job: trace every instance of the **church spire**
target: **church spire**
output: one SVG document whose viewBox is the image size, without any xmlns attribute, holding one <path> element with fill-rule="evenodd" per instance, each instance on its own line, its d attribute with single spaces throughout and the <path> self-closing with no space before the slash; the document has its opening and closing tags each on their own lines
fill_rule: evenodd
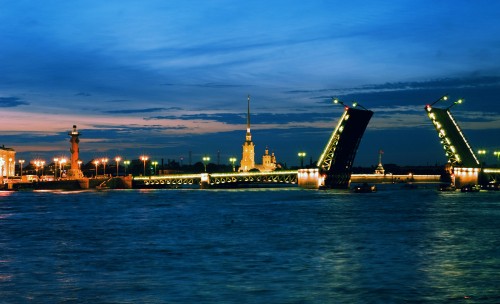
<svg viewBox="0 0 500 304">
<path fill-rule="evenodd" d="M 247 127 L 246 140 L 247 142 L 251 142 L 250 124 L 250 95 L 248 95 L 247 100 Z"/>
</svg>

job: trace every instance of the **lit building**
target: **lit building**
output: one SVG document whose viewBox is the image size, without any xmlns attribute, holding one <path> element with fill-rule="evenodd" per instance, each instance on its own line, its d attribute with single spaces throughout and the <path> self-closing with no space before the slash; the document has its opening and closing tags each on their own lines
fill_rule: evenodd
<svg viewBox="0 0 500 304">
<path fill-rule="evenodd" d="M 15 162 L 16 164 L 15 155 L 16 153 L 14 149 L 10 148 L 6 148 L 3 144 L 1 148 L 0 146 L 0 177 L 6 177 L 15 176 Z"/>
<path fill-rule="evenodd" d="M 240 167 L 238 171 L 243 172 L 247 172 L 253 169 L 256 169 L 262 172 L 267 171 L 274 171 L 277 167 L 276 158 L 274 152 L 270 155 L 267 146 L 265 152 L 262 158 L 262 164 L 255 164 L 255 146 L 252 140 L 250 128 L 250 96 L 248 96 L 247 117 L 247 126 L 246 137 L 245 141 L 243 145 L 242 158 L 240 162 Z"/>
<path fill-rule="evenodd" d="M 71 137 L 70 141 L 71 145 L 70 151 L 71 155 L 71 169 L 69 170 L 67 175 L 68 179 L 74 179 L 83 178 L 83 174 L 81 170 L 80 171 L 79 156 L 79 137 L 81 133 L 77 131 L 77 126 L 73 124 L 73 130 L 67 134 Z"/>
<path fill-rule="evenodd" d="M 274 171 L 277 167 L 276 158 L 273 151 L 270 155 L 267 146 L 265 152 L 265 153 L 262 158 L 262 164 L 257 164 L 256 163 L 255 168 L 262 172 Z"/>
<path fill-rule="evenodd" d="M 246 139 L 243 145 L 242 160 L 241 158 L 239 171 L 246 172 L 250 171 L 251 169 L 255 168 L 255 146 L 252 140 L 250 129 L 250 97 L 248 94 L 247 105 L 247 124 Z"/>
<path fill-rule="evenodd" d="M 379 152 L 379 162 L 375 170 L 375 174 L 384 174 L 385 172 L 385 170 L 382 164 L 382 156 L 383 152 L 381 149 Z"/>
</svg>

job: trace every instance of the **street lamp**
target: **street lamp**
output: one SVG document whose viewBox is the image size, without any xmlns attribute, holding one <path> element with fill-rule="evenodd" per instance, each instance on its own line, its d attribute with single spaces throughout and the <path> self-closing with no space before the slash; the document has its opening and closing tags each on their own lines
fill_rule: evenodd
<svg viewBox="0 0 500 304">
<path fill-rule="evenodd" d="M 78 159 L 77 162 L 79 170 L 81 170 L 81 168 L 82 160 Z"/>
<path fill-rule="evenodd" d="M 60 178 L 59 176 L 60 180 L 62 177 L 63 170 L 65 169 L 65 165 L 67 161 L 67 159 L 66 158 L 62 158 L 61 160 L 60 158 L 59 165 Z"/>
<path fill-rule="evenodd" d="M 125 168 L 125 175 L 127 175 L 127 169 L 130 164 L 130 161 L 129 160 L 125 160 L 124 162 Z"/>
<path fill-rule="evenodd" d="M 445 95 L 441 97 L 435 101 L 431 104 L 429 105 L 432 106 L 438 102 L 443 101 L 445 101 L 449 98 L 447 97 L 449 96 Z"/>
<path fill-rule="evenodd" d="M 140 155 L 140 160 L 143 161 L 143 176 L 147 175 L 145 174 L 146 170 L 146 162 L 148 159 L 148 157 L 144 155 L 142 155 L 141 157 Z"/>
<path fill-rule="evenodd" d="M 447 111 L 454 106 L 454 105 L 463 103 L 464 99 L 460 98 L 462 99 L 459 99 L 446 108 Z"/>
<path fill-rule="evenodd" d="M 117 156 L 116 158 L 115 156 L 116 165 L 117 169 L 116 167 L 116 176 L 120 175 L 119 174 L 119 162 L 121 161 L 121 157 Z"/>
<path fill-rule="evenodd" d="M 20 168 L 20 173 L 21 179 L 22 181 L 23 171 L 23 165 L 25 162 L 25 160 L 21 159 L 19 160 Z"/>
<path fill-rule="evenodd" d="M 54 180 L 57 180 L 57 168 L 59 160 L 59 158 L 55 158 L 53 159 L 54 161 Z"/>
<path fill-rule="evenodd" d="M 231 161 L 233 172 L 235 171 L 235 163 L 237 159 L 234 157 L 230 157 L 232 158 L 229 158 L 230 163 Z"/>
<path fill-rule="evenodd" d="M 41 175 L 43 178 L 44 174 L 44 168 L 45 162 L 43 159 L 41 162 L 40 160 L 41 170 Z"/>
<path fill-rule="evenodd" d="M 156 175 L 156 170 L 158 163 L 158 161 L 153 161 L 152 163 L 154 166 L 154 175 Z"/>
<path fill-rule="evenodd" d="M 303 162 L 304 158 L 306 155 L 306 153 L 304 152 L 299 152 L 298 155 L 299 159 L 300 157 L 301 163 L 301 168 L 303 168 Z"/>
<path fill-rule="evenodd" d="M 345 106 L 345 104 L 337 98 L 332 98 L 332 102 L 335 104 L 340 104 L 344 106 Z"/>
<path fill-rule="evenodd" d="M 496 157 L 497 155 L 497 163 L 500 159 L 500 151 L 494 151 L 493 153 Z"/>
<path fill-rule="evenodd" d="M 94 160 L 94 162 L 93 162 L 96 168 L 95 171 L 96 171 L 95 175 L 97 179 L 98 174 L 98 170 L 99 160 Z"/>
<path fill-rule="evenodd" d="M 478 150 L 478 154 L 480 159 L 484 157 L 483 156 L 488 152 L 485 150 Z M 484 158 L 483 161 L 481 163 L 481 167 L 483 166 Z"/>
<path fill-rule="evenodd" d="M 207 172 L 207 164 L 210 160 L 210 157 L 206 156 L 205 156 L 201 159 L 203 160 L 205 172 Z"/>
<path fill-rule="evenodd" d="M 106 163 L 108 162 L 108 158 L 102 158 L 101 161 L 103 164 L 103 175 L 106 176 Z"/>
</svg>

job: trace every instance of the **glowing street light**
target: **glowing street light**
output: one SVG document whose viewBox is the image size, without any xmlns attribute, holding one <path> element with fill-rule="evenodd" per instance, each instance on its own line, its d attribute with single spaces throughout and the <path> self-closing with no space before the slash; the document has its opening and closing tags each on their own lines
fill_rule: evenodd
<svg viewBox="0 0 500 304">
<path fill-rule="evenodd" d="M 83 163 L 82 160 L 78 159 L 77 162 L 79 170 L 81 170 L 81 164 Z"/>
<path fill-rule="evenodd" d="M 59 160 L 59 158 L 55 158 L 53 159 L 54 163 L 54 180 L 57 180 L 57 168 Z"/>
<path fill-rule="evenodd" d="M 306 155 L 306 153 L 304 152 L 299 152 L 298 155 L 299 159 L 300 157 L 301 163 L 301 168 L 303 168 L 303 162 L 304 158 Z"/>
<path fill-rule="evenodd" d="M 43 160 L 40 161 L 41 171 L 41 175 L 44 176 L 44 169 L 45 161 Z"/>
<path fill-rule="evenodd" d="M 207 164 L 210 160 L 210 157 L 206 156 L 205 156 L 201 159 L 203 160 L 205 172 L 207 172 Z"/>
<path fill-rule="evenodd" d="M 484 155 L 486 155 L 487 151 L 483 149 L 484 150 L 478 150 L 478 154 L 480 159 L 482 159 L 483 157 L 483 161 L 481 162 L 481 166 L 482 166 L 484 162 Z"/>
<path fill-rule="evenodd" d="M 460 98 L 462 99 L 459 99 L 453 103 L 448 107 L 446 109 L 447 111 L 454 106 L 454 105 L 463 103 L 464 101 L 464 99 Z"/>
<path fill-rule="evenodd" d="M 332 102 L 335 104 L 340 104 L 344 106 L 345 106 L 345 104 L 337 98 L 332 98 Z"/>
<path fill-rule="evenodd" d="M 108 158 L 102 158 L 101 161 L 103 164 L 103 175 L 106 176 L 106 165 L 108 161 Z"/>
<path fill-rule="evenodd" d="M 361 105 L 357 102 L 354 101 L 353 104 L 353 108 L 359 107 L 365 110 L 368 110 L 366 108 Z"/>
<path fill-rule="evenodd" d="M 20 174 L 22 180 L 23 172 L 23 165 L 25 162 L 25 160 L 21 159 L 18 161 L 20 165 Z"/>
<path fill-rule="evenodd" d="M 500 151 L 494 151 L 493 153 L 496 157 L 497 155 L 497 161 L 499 161 L 500 159 Z"/>
<path fill-rule="evenodd" d="M 121 157 L 117 156 L 116 158 L 115 156 L 116 166 L 116 176 L 120 175 L 119 174 L 119 162 L 121 161 Z"/>
<path fill-rule="evenodd" d="M 95 159 L 97 160 L 93 160 L 95 161 L 93 162 L 96 168 L 95 171 L 96 171 L 95 175 L 97 179 L 98 174 L 98 170 L 99 160 Z"/>
<path fill-rule="evenodd" d="M 145 174 L 146 170 L 146 162 L 149 158 L 147 156 L 143 155 L 141 157 L 140 155 L 140 160 L 143 161 L 144 166 L 143 167 L 143 176 L 147 175 Z"/>
<path fill-rule="evenodd" d="M 154 175 L 156 175 L 156 168 L 158 164 L 158 161 L 153 161 L 152 163 L 154 166 Z"/>
<path fill-rule="evenodd" d="M 125 166 L 125 175 L 127 175 L 127 169 L 130 164 L 130 161 L 128 160 L 126 160 L 123 162 Z"/>
<path fill-rule="evenodd" d="M 448 100 L 448 96 L 446 95 L 445 95 L 441 97 L 435 101 L 431 104 L 429 105 L 432 106 L 438 102 L 443 101 L 444 101 Z"/>
<path fill-rule="evenodd" d="M 235 171 L 235 162 L 238 160 L 234 157 L 230 157 L 232 158 L 229 158 L 230 163 L 231 161 L 233 172 Z"/>
</svg>

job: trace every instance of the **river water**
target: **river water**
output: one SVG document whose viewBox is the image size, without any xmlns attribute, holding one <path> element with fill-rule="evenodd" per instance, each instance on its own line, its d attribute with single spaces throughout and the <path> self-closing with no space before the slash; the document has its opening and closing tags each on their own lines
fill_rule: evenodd
<svg viewBox="0 0 500 304">
<path fill-rule="evenodd" d="M 318 191 L 295 188 L 212 190 L 125 190 L 70 192 L 0 192 L 0 303 L 500 303 L 500 192 L 461 193 L 439 192 L 433 188 L 402 189 L 399 185 L 381 185 L 377 193 L 357 194 L 344 191 Z"/>
</svg>

